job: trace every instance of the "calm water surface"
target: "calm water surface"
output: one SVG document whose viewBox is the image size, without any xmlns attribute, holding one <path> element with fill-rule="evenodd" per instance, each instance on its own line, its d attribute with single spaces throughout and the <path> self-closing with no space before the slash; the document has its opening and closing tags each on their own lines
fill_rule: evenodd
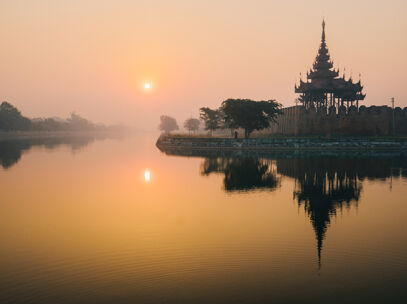
<svg viewBox="0 0 407 304">
<path fill-rule="evenodd" d="M 324 303 L 407 303 L 407 158 L 391 155 L 363 157 L 359 155 L 335 157 L 311 155 L 307 157 L 284 155 L 276 157 L 242 155 L 238 157 L 213 155 L 194 157 L 171 156 L 161 152 L 154 146 L 157 133 L 123 139 L 71 139 L 0 142 L 0 303 Z"/>
</svg>

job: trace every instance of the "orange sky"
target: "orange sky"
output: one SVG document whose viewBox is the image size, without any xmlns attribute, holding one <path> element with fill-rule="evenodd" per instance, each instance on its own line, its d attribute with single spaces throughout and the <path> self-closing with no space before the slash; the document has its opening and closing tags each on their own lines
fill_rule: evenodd
<svg viewBox="0 0 407 304">
<path fill-rule="evenodd" d="M 72 110 L 94 121 L 112 123 L 120 122 L 145 128 L 157 128 L 159 114 L 168 114 L 178 118 L 180 126 L 185 118 L 197 115 L 200 106 L 216 107 L 226 98 L 276 99 L 286 106 L 293 105 L 295 80 L 311 66 L 319 46 L 322 16 L 326 19 L 327 43 L 336 66 L 357 78 L 361 72 L 366 95 L 366 104 L 389 104 L 390 97 L 395 96 L 397 105 L 407 106 L 407 94 L 404 88 L 404 71 L 407 67 L 407 18 L 407 2 L 403 0 L 375 1 L 350 0 L 336 1 L 276 1 L 263 0 L 243 1 L 175 0 L 169 1 L 145 0 L 77 0 L 63 1 L 41 0 L 1 0 L 0 5 L 0 97 L 18 106 L 26 116 L 32 117 L 57 115 L 65 118 Z M 142 88 L 147 81 L 153 85 L 149 93 Z"/>
</svg>

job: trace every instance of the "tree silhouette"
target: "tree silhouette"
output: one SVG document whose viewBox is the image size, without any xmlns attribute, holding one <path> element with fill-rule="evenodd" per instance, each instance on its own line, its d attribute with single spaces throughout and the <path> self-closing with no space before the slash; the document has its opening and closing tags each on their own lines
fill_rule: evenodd
<svg viewBox="0 0 407 304">
<path fill-rule="evenodd" d="M 201 166 L 201 175 L 208 175 L 212 173 L 224 173 L 224 187 L 226 191 L 247 191 L 259 189 L 272 191 L 280 185 L 280 179 L 276 177 L 276 173 L 272 170 L 271 161 L 267 160 L 248 157 L 238 158 L 223 158 L 221 157 L 217 158 L 206 158 Z"/>
<path fill-rule="evenodd" d="M 21 158 L 25 151 L 29 151 L 32 147 L 37 146 L 41 146 L 48 150 L 51 150 L 61 145 L 70 146 L 72 151 L 76 152 L 90 144 L 97 139 L 102 139 L 106 137 L 101 137 L 97 138 L 92 135 L 88 134 L 81 136 L 59 136 L 55 137 L 35 138 L 24 139 L 8 140 L 0 141 L 0 166 L 4 169 L 9 169 L 18 162 Z"/>
<path fill-rule="evenodd" d="M 245 131 L 245 136 L 247 139 L 254 130 L 261 130 L 270 127 L 270 123 L 274 121 L 278 114 L 282 114 L 281 107 L 275 100 L 261 101 L 255 101 L 248 99 L 227 99 L 222 104 L 221 109 L 224 114 L 224 119 L 226 124 L 235 127 L 242 127 Z"/>
<path fill-rule="evenodd" d="M 100 124 L 95 124 L 75 113 L 71 113 L 71 117 L 67 119 L 49 118 L 37 118 L 31 120 L 23 116 L 17 108 L 7 102 L 3 102 L 0 106 L 0 130 L 7 131 L 108 131 L 121 132 L 126 129 L 122 126 L 118 125 L 114 126 L 107 126 Z"/>
<path fill-rule="evenodd" d="M 191 134 L 191 131 L 195 133 L 199 128 L 200 123 L 199 119 L 193 118 L 189 118 L 184 122 L 184 126 Z"/>
<path fill-rule="evenodd" d="M 169 116 L 163 115 L 159 117 L 161 122 L 159 126 L 159 130 L 166 132 L 164 133 L 169 133 L 172 131 L 178 130 L 179 128 L 175 119 L 175 118 Z"/>
<path fill-rule="evenodd" d="M 202 107 L 200 110 L 200 117 L 203 121 L 205 125 L 205 130 L 209 130 L 211 135 L 212 135 L 213 131 L 220 128 L 221 126 L 221 111 L 219 110 L 214 110 L 207 107 Z"/>
<path fill-rule="evenodd" d="M 0 105 L 0 130 L 10 131 L 29 130 L 31 126 L 31 120 L 21 115 L 20 111 L 16 107 L 5 101 Z"/>
</svg>

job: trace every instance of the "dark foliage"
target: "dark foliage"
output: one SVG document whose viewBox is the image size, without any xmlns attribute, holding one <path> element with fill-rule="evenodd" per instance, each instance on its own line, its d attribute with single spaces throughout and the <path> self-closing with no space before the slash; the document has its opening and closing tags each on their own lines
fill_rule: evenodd
<svg viewBox="0 0 407 304">
<path fill-rule="evenodd" d="M 214 110 L 207 107 L 204 107 L 200 108 L 200 117 L 203 121 L 205 126 L 205 130 L 209 130 L 211 133 L 211 135 L 214 130 L 221 128 L 222 122 L 222 112 L 219 110 Z"/>
<path fill-rule="evenodd" d="M 240 127 L 244 129 L 246 138 L 255 130 L 261 130 L 270 127 L 270 123 L 274 121 L 278 114 L 282 114 L 281 105 L 274 100 L 260 101 L 255 101 L 248 99 L 227 99 L 222 104 L 221 109 L 224 114 L 224 119 L 226 124 L 236 127 Z"/>
<path fill-rule="evenodd" d="M 27 151 L 36 146 L 41 146 L 47 149 L 47 150 L 51 150 L 61 145 L 71 146 L 72 151 L 76 151 L 88 145 L 97 139 L 102 139 L 105 137 L 97 137 L 90 135 L 84 135 L 78 136 L 63 136 L 44 138 L 36 138 L 22 139 L 8 140 L 0 141 L 0 165 L 2 168 L 7 169 L 11 167 L 19 161 L 25 151 Z"/>
<path fill-rule="evenodd" d="M 273 171 L 270 161 L 250 157 L 238 158 L 218 158 L 206 158 L 201 167 L 201 175 L 208 175 L 212 173 L 224 173 L 224 186 L 226 191 L 246 191 L 259 189 L 272 191 L 280 185 L 280 180 Z"/>
<path fill-rule="evenodd" d="M 20 111 L 16 107 L 5 101 L 0 105 L 0 130 L 9 131 L 16 131 L 29 130 L 31 127 L 31 120 L 21 115 Z"/>
<path fill-rule="evenodd" d="M 188 130 L 190 132 L 196 132 L 199 128 L 200 123 L 199 119 L 193 118 L 188 118 L 184 123 L 184 128 Z"/>
<path fill-rule="evenodd" d="M 75 113 L 71 114 L 70 118 L 65 120 L 61 119 L 45 118 L 35 119 L 31 120 L 21 115 L 19 110 L 8 102 L 3 102 L 0 106 L 0 130 L 3 131 L 112 131 L 119 132 L 124 131 L 124 126 L 108 126 L 95 124 L 80 116 Z"/>
</svg>

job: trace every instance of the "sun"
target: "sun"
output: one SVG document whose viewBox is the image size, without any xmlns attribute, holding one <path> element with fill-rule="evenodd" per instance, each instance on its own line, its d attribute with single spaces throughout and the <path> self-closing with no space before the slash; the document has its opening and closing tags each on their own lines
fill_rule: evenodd
<svg viewBox="0 0 407 304">
<path fill-rule="evenodd" d="M 144 86 L 145 90 L 146 88 L 147 90 L 151 88 L 151 84 L 149 83 L 145 83 Z"/>
</svg>

